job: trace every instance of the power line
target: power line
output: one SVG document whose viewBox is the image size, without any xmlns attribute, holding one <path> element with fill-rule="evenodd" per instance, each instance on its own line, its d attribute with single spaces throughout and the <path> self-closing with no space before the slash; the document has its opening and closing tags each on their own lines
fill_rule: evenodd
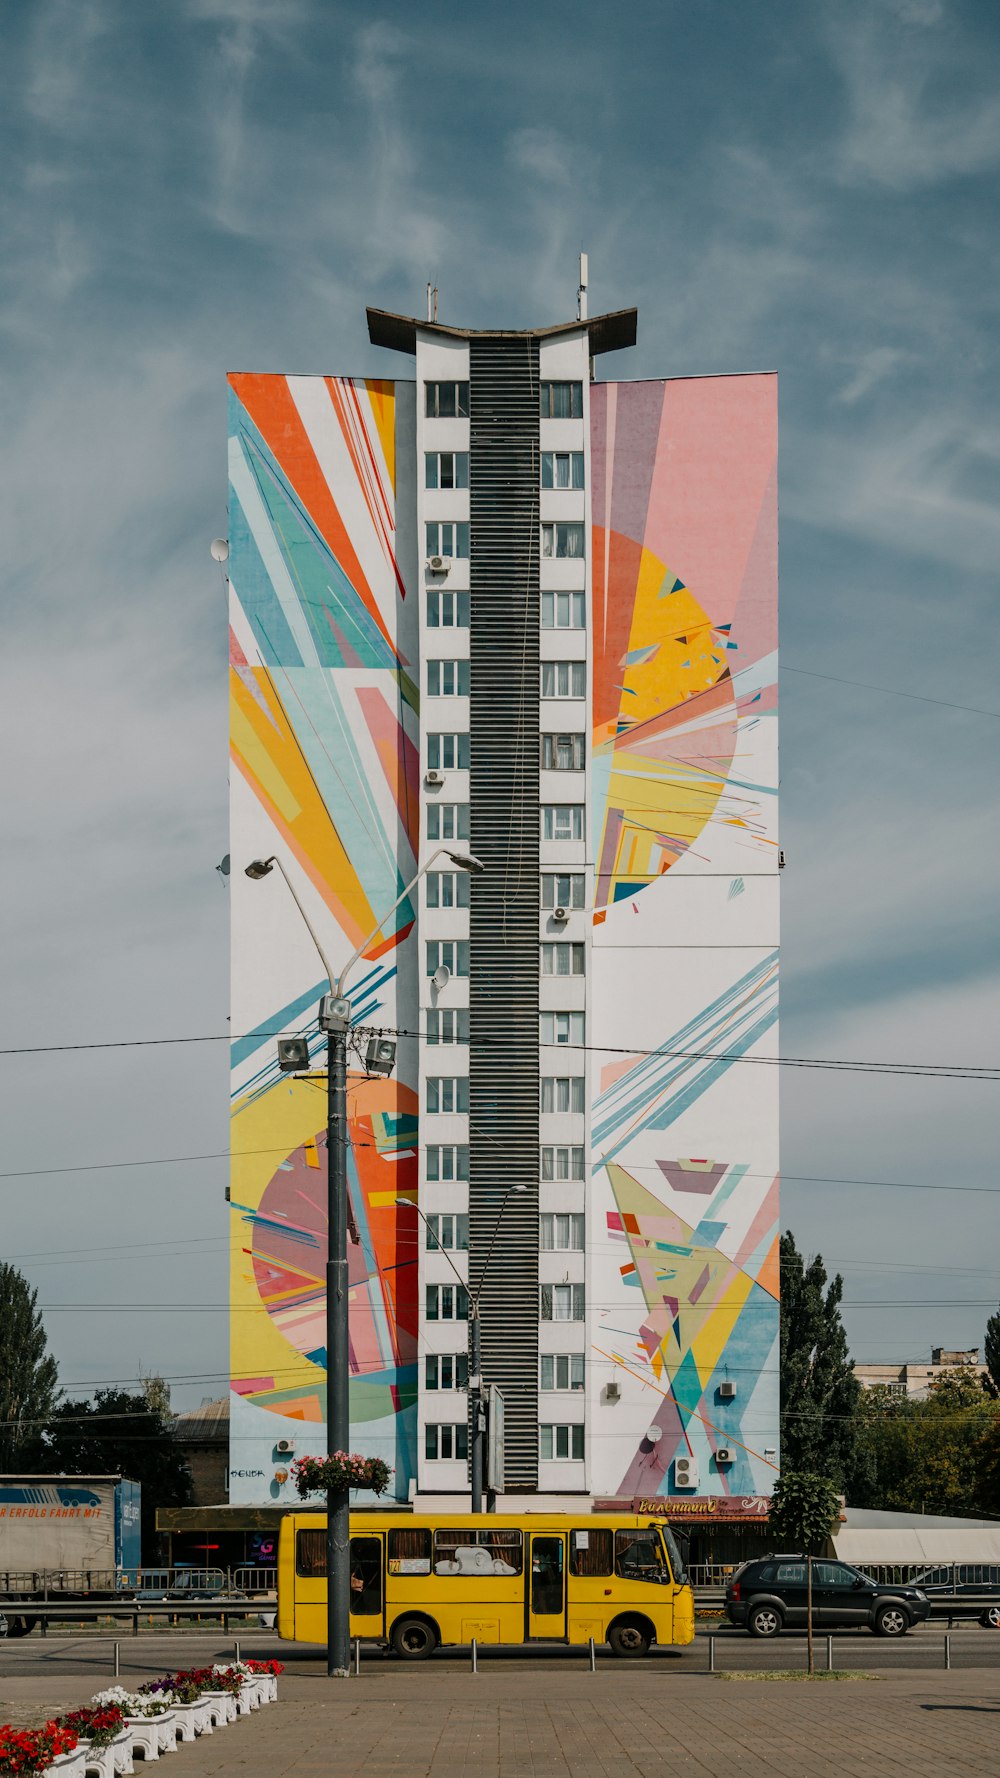
<svg viewBox="0 0 1000 1778">
<path fill-rule="evenodd" d="M 779 672 L 788 672 L 877 692 L 881 694 L 905 698 L 961 711 L 979 714 L 1000 719 L 1000 712 L 903 690 L 881 686 L 841 676 L 795 667 L 779 661 Z"/>
<path fill-rule="evenodd" d="M 920 1078 L 958 1078 L 1000 1080 L 1000 1066 L 951 1063 L 911 1063 L 797 1056 L 755 1056 L 735 1052 L 658 1048 L 650 1049 L 596 1044 L 559 1044 L 560 1051 L 610 1055 L 628 1055 L 640 1060 L 672 1059 L 736 1063 L 767 1066 L 789 1066 L 838 1071 L 904 1075 Z M 243 1040 L 229 1033 L 167 1038 L 153 1038 L 39 1046 L 20 1046 L 0 1049 L 0 1056 L 69 1053 L 193 1043 L 234 1042 Z M 399 1027 L 354 1026 L 356 1034 L 409 1036 L 428 1042 L 427 1033 Z M 479 1039 L 472 1047 L 485 1050 L 505 1048 L 504 1039 Z M 288 1035 L 287 1030 L 255 1031 L 245 1036 L 263 1037 Z"/>
</svg>

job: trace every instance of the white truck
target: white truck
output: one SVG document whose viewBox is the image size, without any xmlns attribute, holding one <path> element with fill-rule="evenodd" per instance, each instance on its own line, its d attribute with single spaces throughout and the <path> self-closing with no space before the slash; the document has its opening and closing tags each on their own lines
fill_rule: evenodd
<svg viewBox="0 0 1000 1778">
<path fill-rule="evenodd" d="M 36 1620 L 29 1608 L 34 1603 L 87 1601 L 93 1603 L 133 1594 L 139 1577 L 141 1553 L 140 1484 L 118 1476 L 44 1476 L 0 1475 L 0 1618 L 6 1618 L 6 1633 L 12 1636 L 28 1634 Z"/>
</svg>

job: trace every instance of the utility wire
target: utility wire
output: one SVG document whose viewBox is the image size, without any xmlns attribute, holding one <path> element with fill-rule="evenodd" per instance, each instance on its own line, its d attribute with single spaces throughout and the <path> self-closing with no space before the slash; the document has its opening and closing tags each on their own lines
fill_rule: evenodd
<svg viewBox="0 0 1000 1778">
<path fill-rule="evenodd" d="M 1000 712 L 903 690 L 881 686 L 836 675 L 791 666 L 779 661 L 779 672 L 788 672 L 877 692 L 881 694 L 905 698 L 961 711 L 979 714 L 1000 719 Z"/>
</svg>

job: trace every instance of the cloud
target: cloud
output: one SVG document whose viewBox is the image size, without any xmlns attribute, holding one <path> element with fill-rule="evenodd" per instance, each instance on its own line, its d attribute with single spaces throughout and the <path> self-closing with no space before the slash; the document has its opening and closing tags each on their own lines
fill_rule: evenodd
<svg viewBox="0 0 1000 1778">
<path fill-rule="evenodd" d="M 839 177 L 847 184 L 883 186 L 899 192 L 918 191 L 991 170 L 1000 162 L 1000 101 L 991 85 L 983 82 L 981 60 L 974 45 L 964 41 L 956 31 L 950 38 L 901 36 L 865 7 L 854 17 L 841 12 L 831 16 L 828 38 L 831 55 L 844 83 L 847 113 L 837 152 Z M 893 9 L 902 24 L 931 25 L 941 14 L 914 0 Z"/>
<path fill-rule="evenodd" d="M 858 356 L 855 362 L 855 373 L 848 383 L 837 393 L 836 400 L 850 407 L 867 395 L 907 359 L 907 354 L 897 347 L 876 347 Z"/>
</svg>

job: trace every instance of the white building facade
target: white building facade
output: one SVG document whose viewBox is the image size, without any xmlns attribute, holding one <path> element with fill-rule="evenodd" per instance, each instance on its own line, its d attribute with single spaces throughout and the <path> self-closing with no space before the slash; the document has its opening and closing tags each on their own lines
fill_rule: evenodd
<svg viewBox="0 0 1000 1778">
<path fill-rule="evenodd" d="M 254 856 L 279 854 L 336 969 L 438 849 L 476 856 L 481 875 L 438 856 L 348 979 L 355 1025 L 397 1036 L 397 1069 L 389 1082 L 351 1072 L 352 1439 L 356 1449 L 388 1458 L 398 1500 L 467 1497 L 469 1301 L 480 1310 L 483 1376 L 505 1399 L 505 1490 L 513 1499 L 671 1497 L 692 1513 L 768 1494 L 777 1468 L 777 847 L 775 378 L 767 375 L 604 384 L 591 378 L 602 353 L 635 341 L 635 311 L 524 333 L 483 333 L 369 311 L 372 342 L 415 356 L 415 380 L 232 377 L 233 889 L 233 1501 L 290 1498 L 289 1454 L 323 1449 L 325 1181 L 323 1084 L 280 1077 L 272 1057 L 276 1030 L 305 1032 L 319 1057 L 317 957 L 281 883 L 249 884 L 240 868 Z"/>
</svg>

